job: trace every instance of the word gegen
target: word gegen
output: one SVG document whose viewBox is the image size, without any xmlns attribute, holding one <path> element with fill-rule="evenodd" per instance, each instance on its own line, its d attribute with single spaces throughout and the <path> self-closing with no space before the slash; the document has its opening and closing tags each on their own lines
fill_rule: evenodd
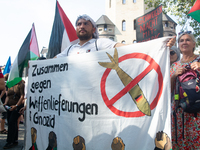
<svg viewBox="0 0 200 150">
<path fill-rule="evenodd" d="M 30 91 L 33 93 L 35 93 L 35 90 L 40 89 L 38 90 L 40 93 L 44 90 L 43 89 L 51 88 L 51 80 L 44 80 L 40 82 L 33 82 L 31 85 Z"/>
</svg>

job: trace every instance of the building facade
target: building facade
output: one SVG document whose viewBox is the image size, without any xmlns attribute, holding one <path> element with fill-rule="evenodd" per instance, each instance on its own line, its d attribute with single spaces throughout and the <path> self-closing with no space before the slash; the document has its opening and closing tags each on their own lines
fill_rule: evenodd
<svg viewBox="0 0 200 150">
<path fill-rule="evenodd" d="M 96 22 L 98 30 L 99 36 L 101 38 L 108 38 L 112 40 L 115 40 L 115 26 L 112 22 L 106 15 L 102 15 Z"/>
<path fill-rule="evenodd" d="M 106 0 L 106 15 L 101 16 L 100 19 L 97 20 L 97 24 L 100 37 L 106 37 L 112 39 L 115 41 L 127 44 L 131 44 L 136 42 L 136 31 L 134 26 L 135 22 L 135 19 L 147 13 L 152 10 L 153 10 L 153 8 L 147 9 L 147 7 L 144 2 L 144 0 Z M 175 28 L 177 24 L 167 15 L 163 14 L 163 36 L 171 36 L 176 35 L 176 32 Z M 104 23 L 102 17 L 105 18 L 107 17 L 107 20 L 109 20 L 109 22 L 113 23 L 111 24 L 106 24 L 105 20 Z M 103 27 L 109 27 L 109 29 L 105 31 Z M 111 36 L 111 32 L 109 32 L 109 30 L 115 33 Z"/>
</svg>

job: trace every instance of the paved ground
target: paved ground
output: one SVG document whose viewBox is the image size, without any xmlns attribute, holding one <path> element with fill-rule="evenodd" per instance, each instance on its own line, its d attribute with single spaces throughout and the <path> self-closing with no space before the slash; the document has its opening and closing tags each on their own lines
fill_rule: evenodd
<svg viewBox="0 0 200 150">
<path fill-rule="evenodd" d="M 24 142 L 24 133 L 25 129 L 24 124 L 20 124 L 19 129 L 18 141 L 18 145 L 14 147 L 9 149 L 10 150 L 23 150 Z M 0 150 L 4 150 L 3 147 L 6 143 L 7 134 L 0 134 Z M 5 125 L 6 130 L 7 129 L 7 125 Z"/>
</svg>

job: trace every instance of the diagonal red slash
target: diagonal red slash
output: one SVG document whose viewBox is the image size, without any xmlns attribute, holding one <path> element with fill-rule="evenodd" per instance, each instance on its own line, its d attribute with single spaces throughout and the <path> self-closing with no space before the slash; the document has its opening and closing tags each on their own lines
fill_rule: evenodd
<svg viewBox="0 0 200 150">
<path fill-rule="evenodd" d="M 158 87 L 159 85 L 158 91 L 155 97 L 150 105 L 151 110 L 153 110 L 157 105 L 162 93 L 163 89 L 163 78 L 160 66 L 157 63 L 153 58 L 146 54 L 140 53 L 133 53 L 125 55 L 119 57 L 119 63 L 129 59 L 140 59 L 144 60 L 150 64 L 145 70 L 146 71 L 150 71 L 152 66 L 153 70 L 155 70 L 158 75 Z M 112 69 L 107 68 L 104 73 L 101 80 L 101 85 L 100 83 L 102 97 L 107 107 L 115 114 L 119 116 L 126 117 L 141 117 L 145 115 L 140 111 L 137 111 L 129 112 L 116 109 L 112 104 L 113 104 L 120 98 L 125 94 L 122 94 L 124 93 L 126 94 L 129 89 L 125 87 L 124 91 L 119 97 L 117 95 L 115 101 L 113 101 L 113 97 L 112 100 L 113 102 L 111 103 L 110 104 L 110 99 L 108 99 L 105 89 L 106 87 L 106 80 L 111 70 Z M 133 79 L 135 83 L 135 84 L 132 85 L 130 81 L 130 84 L 126 86 L 130 86 L 130 89 L 139 82 L 142 78 L 142 76 L 144 77 L 149 72 L 145 73 L 144 72 L 140 74 L 138 78 Z M 136 79 L 138 79 L 137 83 L 136 80 Z"/>
<path fill-rule="evenodd" d="M 107 102 L 108 107 L 110 105 L 112 105 L 123 96 L 128 92 L 143 78 L 153 69 L 153 65 L 149 65 L 146 69 L 135 78 L 125 87 L 111 99 L 109 100 L 111 101 Z"/>
</svg>

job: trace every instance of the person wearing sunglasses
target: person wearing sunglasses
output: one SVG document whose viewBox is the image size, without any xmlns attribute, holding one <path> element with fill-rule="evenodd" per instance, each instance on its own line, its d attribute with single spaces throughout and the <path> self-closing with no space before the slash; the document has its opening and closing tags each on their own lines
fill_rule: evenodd
<svg viewBox="0 0 200 150">
<path fill-rule="evenodd" d="M 177 47 L 173 46 L 172 46 L 170 50 L 170 66 L 175 62 L 179 60 L 180 58 L 180 51 Z"/>
<path fill-rule="evenodd" d="M 194 113 L 183 113 L 183 109 L 177 109 L 176 113 L 176 117 L 172 115 L 172 119 L 171 117 L 172 123 L 172 145 L 173 149 L 200 149 L 200 114 L 198 111 L 197 113 L 197 117 L 194 117 Z M 189 31 L 187 31 L 179 34 L 178 39 L 178 46 L 182 54 L 182 58 L 178 61 L 172 64 L 171 67 L 170 71 L 171 83 L 171 88 L 172 92 L 175 91 L 176 87 L 176 80 L 177 76 L 182 74 L 186 71 L 185 67 L 189 65 L 191 69 L 195 70 L 200 71 L 200 57 L 199 55 L 195 55 L 194 53 L 196 42 L 194 35 Z M 172 104 L 172 111 L 173 113 L 176 108 L 176 103 L 173 97 Z M 183 127 L 184 129 L 184 135 L 183 132 Z"/>
</svg>

